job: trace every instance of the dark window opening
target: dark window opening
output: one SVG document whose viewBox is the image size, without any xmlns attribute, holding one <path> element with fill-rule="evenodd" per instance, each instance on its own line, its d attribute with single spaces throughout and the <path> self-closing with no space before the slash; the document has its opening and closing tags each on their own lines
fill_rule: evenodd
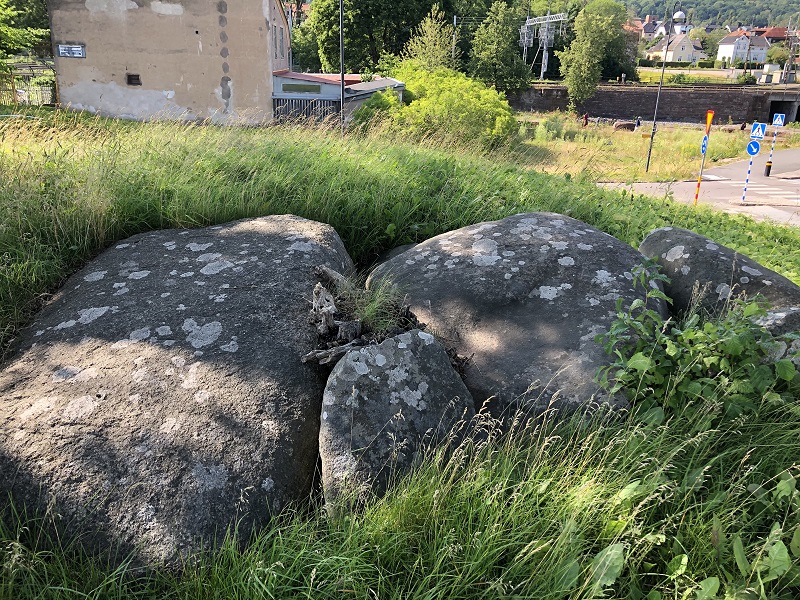
<svg viewBox="0 0 800 600">
<path fill-rule="evenodd" d="M 321 93 L 321 85 L 317 84 L 302 84 L 282 83 L 282 91 L 289 93 L 291 92 L 296 93 Z"/>
<path fill-rule="evenodd" d="M 139 74 L 126 73 L 126 79 L 127 85 L 132 86 L 141 86 L 142 82 Z"/>
</svg>

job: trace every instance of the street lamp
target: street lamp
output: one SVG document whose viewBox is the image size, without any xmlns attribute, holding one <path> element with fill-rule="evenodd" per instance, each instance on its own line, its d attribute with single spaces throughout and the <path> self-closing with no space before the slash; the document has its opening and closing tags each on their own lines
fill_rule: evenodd
<svg viewBox="0 0 800 600">
<path fill-rule="evenodd" d="M 675 23 L 681 24 L 686 18 L 685 14 L 681 9 L 681 1 L 677 0 L 673 7 L 673 13 L 670 19 L 664 50 L 662 57 L 662 68 L 654 111 L 652 128 L 646 164 L 646 172 L 648 172 L 649 168 L 654 138 L 656 131 L 656 123 L 658 107 L 660 95 L 662 89 L 665 71 L 666 61 L 672 29 Z"/>
</svg>

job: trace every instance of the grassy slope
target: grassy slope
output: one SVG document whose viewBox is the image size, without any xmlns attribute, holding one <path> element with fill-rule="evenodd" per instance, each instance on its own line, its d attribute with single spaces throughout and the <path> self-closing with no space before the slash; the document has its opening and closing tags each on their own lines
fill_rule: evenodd
<svg viewBox="0 0 800 600">
<path fill-rule="evenodd" d="M 659 590 L 671 598 L 718 580 L 727 592 L 754 587 L 783 569 L 781 543 L 790 563 L 798 560 L 792 540 L 800 519 L 794 481 L 800 448 L 797 410 L 764 402 L 756 414 L 719 426 L 719 406 L 657 428 L 627 423 L 543 425 L 488 445 L 476 443 L 449 460 L 434 461 L 357 516 L 330 520 L 289 515 L 243 553 L 230 546 L 176 578 L 166 572 L 139 579 L 110 569 L 67 548 L 52 552 L 38 538 L 37 522 L 19 519 L 0 532 L 0 598 L 144 597 L 577 598 L 598 594 L 601 567 L 608 567 L 608 596 L 637 596 L 634 590 Z M 546 176 L 517 163 L 520 155 L 471 156 L 441 148 L 426 148 L 288 129 L 236 130 L 189 126 L 124 124 L 58 113 L 37 121 L 0 121 L 0 313 L 6 337 L 28 319 L 39 298 L 106 245 L 133 233 L 157 227 L 196 226 L 261 214 L 290 212 L 334 224 L 356 260 L 367 265 L 381 250 L 478 221 L 529 210 L 552 210 L 578 218 L 635 245 L 655 226 L 674 225 L 701 231 L 800 282 L 800 234 L 794 230 L 721 214 L 599 190 L 589 182 Z M 794 590 L 784 578 L 762 584 L 770 597 L 791 597 Z M 735 560 L 739 538 L 749 569 Z"/>
</svg>

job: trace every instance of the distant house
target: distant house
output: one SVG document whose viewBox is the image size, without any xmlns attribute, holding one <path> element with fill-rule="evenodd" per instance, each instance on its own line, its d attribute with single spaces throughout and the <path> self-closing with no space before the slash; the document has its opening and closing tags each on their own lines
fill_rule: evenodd
<svg viewBox="0 0 800 600">
<path fill-rule="evenodd" d="M 747 31 L 740 30 L 720 40 L 717 55 L 717 60 L 724 61 L 730 65 L 740 60 L 744 62 L 763 63 L 766 61 L 766 54 L 770 44 L 768 40 L 763 36 L 749 35 Z"/>
<path fill-rule="evenodd" d="M 768 27 L 756 33 L 759 37 L 763 37 L 771 44 L 787 41 L 788 37 L 788 27 Z"/>
<path fill-rule="evenodd" d="M 342 91 L 340 74 L 306 73 L 296 73 L 286 69 L 274 73 L 275 88 L 273 93 L 275 119 L 279 121 L 300 118 L 323 119 L 339 113 Z M 345 103 L 345 117 L 346 119 L 377 91 L 393 90 L 401 100 L 405 88 L 403 83 L 391 78 L 379 77 L 367 82 L 362 82 L 360 75 L 346 74 L 345 79 L 344 97 Z"/>
<path fill-rule="evenodd" d="M 642 33 L 641 38 L 649 42 L 657 37 L 656 31 L 659 27 L 660 24 L 653 15 L 647 15 L 643 24 L 642 29 Z"/>
<path fill-rule="evenodd" d="M 690 39 L 687 34 L 679 34 L 669 38 L 669 47 L 665 49 L 667 38 L 662 39 L 647 51 L 646 55 L 649 60 L 664 60 L 667 62 L 685 62 L 694 63 L 707 57 L 699 41 Z"/>
</svg>

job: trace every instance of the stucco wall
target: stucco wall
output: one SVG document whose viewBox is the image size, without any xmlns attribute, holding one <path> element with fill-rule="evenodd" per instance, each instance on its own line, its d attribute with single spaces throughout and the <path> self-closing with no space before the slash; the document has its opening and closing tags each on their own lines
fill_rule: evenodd
<svg viewBox="0 0 800 600">
<path fill-rule="evenodd" d="M 285 19 L 275 19 L 272 0 L 176 0 L 171 2 L 144 0 L 50 0 L 50 13 L 61 103 L 74 109 L 135 119 L 176 118 L 189 120 L 210 119 L 216 122 L 260 122 L 270 120 L 272 115 L 272 90 L 273 50 L 271 34 L 273 24 L 285 27 Z M 58 57 L 58 44 L 85 44 L 85 58 Z M 132 85 L 136 80 L 139 75 L 140 85 Z"/>
</svg>

